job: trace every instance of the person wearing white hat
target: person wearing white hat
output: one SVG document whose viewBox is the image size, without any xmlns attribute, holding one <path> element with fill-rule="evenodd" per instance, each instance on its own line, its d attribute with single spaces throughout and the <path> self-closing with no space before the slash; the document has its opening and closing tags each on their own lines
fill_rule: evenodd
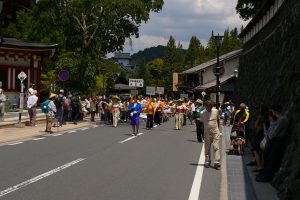
<svg viewBox="0 0 300 200">
<path fill-rule="evenodd" d="M 204 138 L 204 128 L 203 124 L 200 120 L 201 112 L 206 108 L 203 105 L 203 101 L 199 99 L 197 99 L 195 103 L 196 105 L 195 111 L 194 114 L 194 119 L 196 122 L 197 141 L 199 142 L 203 142 Z"/>
<path fill-rule="evenodd" d="M 112 102 L 109 104 L 110 110 L 112 114 L 113 120 L 113 126 L 116 127 L 117 127 L 120 116 L 120 109 L 121 105 L 120 102 L 120 98 L 117 96 L 113 96 L 112 98 Z"/>
<path fill-rule="evenodd" d="M 184 113 L 186 109 L 185 105 L 183 104 L 184 100 L 183 99 L 179 99 L 178 101 L 177 99 L 177 104 L 175 106 L 175 113 L 176 111 L 175 118 L 175 128 L 176 130 L 180 130 L 183 126 L 184 120 Z"/>
<path fill-rule="evenodd" d="M 30 122 L 30 126 L 36 126 L 36 108 L 38 100 L 38 97 L 36 95 L 37 92 L 31 88 L 29 88 L 29 95 L 30 95 L 27 101 L 28 115 L 29 113 Z"/>
<path fill-rule="evenodd" d="M 4 120 L 3 119 L 4 114 L 5 110 L 5 102 L 7 99 L 3 92 L 3 90 L 4 89 L 0 88 L 0 121 Z"/>
</svg>

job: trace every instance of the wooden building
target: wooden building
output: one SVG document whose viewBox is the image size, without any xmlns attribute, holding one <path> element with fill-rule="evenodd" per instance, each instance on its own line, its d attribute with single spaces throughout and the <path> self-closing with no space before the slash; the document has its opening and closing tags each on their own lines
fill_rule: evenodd
<svg viewBox="0 0 300 200">
<path fill-rule="evenodd" d="M 39 95 L 40 93 L 41 70 L 43 63 L 43 59 L 46 57 L 50 57 L 53 55 L 58 44 L 44 44 L 32 42 L 28 42 L 20 40 L 13 38 L 3 38 L 4 40 L 0 47 L 0 79 L 2 87 L 9 99 L 10 103 L 14 104 L 18 104 L 19 95 L 21 88 L 21 83 L 18 78 L 18 74 L 23 71 L 27 76 L 27 77 L 23 83 L 25 87 L 25 90 L 29 88 L 33 84 Z"/>
</svg>

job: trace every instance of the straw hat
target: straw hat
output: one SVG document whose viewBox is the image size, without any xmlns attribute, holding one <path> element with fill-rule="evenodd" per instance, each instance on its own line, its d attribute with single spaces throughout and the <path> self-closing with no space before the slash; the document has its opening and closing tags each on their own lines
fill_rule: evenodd
<svg viewBox="0 0 300 200">
<path fill-rule="evenodd" d="M 112 99 L 120 100 L 121 99 L 117 96 L 116 95 L 112 96 Z"/>
<path fill-rule="evenodd" d="M 181 98 L 176 101 L 178 102 L 183 102 L 185 101 Z"/>
<path fill-rule="evenodd" d="M 57 96 L 56 95 L 55 93 L 51 93 L 49 97 L 50 100 L 52 98 Z"/>
<path fill-rule="evenodd" d="M 199 99 L 197 99 L 195 103 L 199 104 L 203 104 L 203 101 Z"/>
</svg>

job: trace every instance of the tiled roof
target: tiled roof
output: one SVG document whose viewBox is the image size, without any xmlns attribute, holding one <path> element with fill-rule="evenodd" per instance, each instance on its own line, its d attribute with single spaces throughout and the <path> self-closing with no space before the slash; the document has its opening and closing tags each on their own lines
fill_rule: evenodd
<svg viewBox="0 0 300 200">
<path fill-rule="evenodd" d="M 1 46 L 2 47 L 11 48 L 15 48 L 32 49 L 52 49 L 58 47 L 58 44 L 48 44 L 33 42 L 29 41 L 25 41 L 14 38 L 4 38 L 3 37 L 4 41 Z"/>
<path fill-rule="evenodd" d="M 213 80 L 209 82 L 202 85 L 200 85 L 194 88 L 194 90 L 205 90 L 216 86 L 216 80 Z M 235 77 L 234 75 L 227 75 L 225 76 L 221 76 L 220 79 L 220 84 L 224 83 L 230 79 L 232 78 L 236 78 Z"/>
<path fill-rule="evenodd" d="M 211 66 L 216 65 L 217 61 L 217 58 L 216 58 L 204 63 L 203 63 L 199 65 L 182 72 L 181 74 L 189 74 L 196 73 L 203 69 L 207 68 Z M 237 57 L 242 53 L 242 49 L 238 49 L 240 50 L 236 50 L 223 55 L 219 57 L 219 61 L 221 62 Z"/>
</svg>

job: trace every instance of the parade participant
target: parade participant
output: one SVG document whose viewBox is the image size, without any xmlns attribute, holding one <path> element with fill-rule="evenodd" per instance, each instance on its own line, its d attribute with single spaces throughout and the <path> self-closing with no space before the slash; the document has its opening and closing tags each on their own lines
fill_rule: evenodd
<svg viewBox="0 0 300 200">
<path fill-rule="evenodd" d="M 0 121 L 3 121 L 3 118 L 5 110 L 5 102 L 7 99 L 3 92 L 3 90 L 4 89 L 0 88 Z"/>
<path fill-rule="evenodd" d="M 187 99 L 184 99 L 183 105 L 186 107 L 184 114 L 184 117 L 183 126 L 187 125 L 187 116 L 189 115 L 190 111 L 190 105 Z"/>
<path fill-rule="evenodd" d="M 116 127 L 117 127 L 120 116 L 120 109 L 121 105 L 119 101 L 120 101 L 120 98 L 117 96 L 113 96 L 112 99 L 112 101 L 109 106 L 110 108 L 110 110 L 112 114 L 113 122 L 113 126 Z"/>
<path fill-rule="evenodd" d="M 55 104 L 54 105 L 54 100 L 56 96 L 54 93 L 51 93 L 49 97 L 48 110 L 48 112 L 46 114 L 46 128 L 45 132 L 49 132 L 50 134 L 54 132 L 51 130 L 53 123 L 53 119 L 57 110 Z"/>
<path fill-rule="evenodd" d="M 198 99 L 197 99 L 195 103 L 196 105 L 194 113 L 194 119 L 196 122 L 197 141 L 199 142 L 203 142 L 204 138 L 204 128 L 203 124 L 200 120 L 201 113 L 200 115 L 200 113 L 206 108 L 203 105 L 203 104 L 202 100 Z"/>
<path fill-rule="evenodd" d="M 215 169 L 219 169 L 221 165 L 220 164 L 220 149 L 219 144 L 220 132 L 218 126 L 219 122 L 219 111 L 215 108 L 213 108 L 213 102 L 209 100 L 205 102 L 205 110 L 203 110 L 200 114 L 200 121 L 203 123 L 204 127 L 204 132 L 205 152 L 205 165 L 204 165 L 207 169 L 210 165 L 211 159 L 210 160 L 211 155 L 210 151 L 211 149 L 211 145 L 213 145 L 214 153 L 214 165 Z"/>
<path fill-rule="evenodd" d="M 137 136 L 137 135 L 139 131 L 139 118 L 140 114 L 142 111 L 141 104 L 138 102 L 137 97 L 134 97 L 134 100 L 133 98 L 130 105 L 129 105 L 130 121 L 131 119 L 130 124 L 131 126 L 132 124 L 133 135 L 136 136 Z"/>
<path fill-rule="evenodd" d="M 195 103 L 191 100 L 190 100 L 189 104 L 190 102 L 190 113 L 189 117 L 191 125 L 194 125 L 195 123 L 194 119 L 194 115 L 196 107 Z"/>
<path fill-rule="evenodd" d="M 164 102 L 163 99 L 159 99 L 156 103 L 156 107 L 154 115 L 154 121 L 156 125 L 161 125 L 162 113 L 161 115 L 164 106 Z"/>
<path fill-rule="evenodd" d="M 34 90 L 31 88 L 29 88 L 28 91 L 30 96 L 29 97 L 27 101 L 27 105 L 28 111 L 30 122 L 30 126 L 36 126 L 36 109 L 38 98 L 36 95 L 36 90 Z"/>
<path fill-rule="evenodd" d="M 146 108 L 145 106 L 147 113 L 147 119 L 146 128 L 148 129 L 152 129 L 153 127 L 153 122 L 154 112 L 156 108 L 156 104 L 151 100 L 153 99 L 149 99 L 147 103 L 146 104 Z"/>
<path fill-rule="evenodd" d="M 184 100 L 183 99 L 179 99 L 178 101 L 177 99 L 177 104 L 175 104 L 175 112 L 176 112 L 175 116 L 176 130 L 180 130 L 182 128 L 184 119 L 184 113 L 186 109 L 185 105 L 183 104 Z"/>
<path fill-rule="evenodd" d="M 234 124 L 240 124 L 244 125 L 245 139 L 246 146 L 247 148 L 249 138 L 248 127 L 249 116 L 249 112 L 247 111 L 246 110 L 246 105 L 245 103 L 241 103 L 240 105 L 240 109 L 236 111 L 234 116 L 233 123 Z"/>
</svg>

